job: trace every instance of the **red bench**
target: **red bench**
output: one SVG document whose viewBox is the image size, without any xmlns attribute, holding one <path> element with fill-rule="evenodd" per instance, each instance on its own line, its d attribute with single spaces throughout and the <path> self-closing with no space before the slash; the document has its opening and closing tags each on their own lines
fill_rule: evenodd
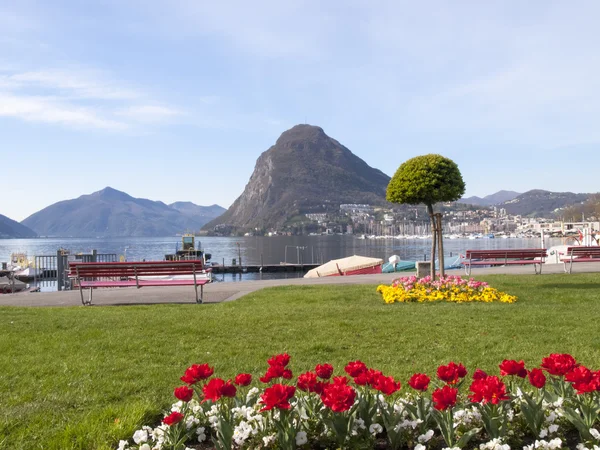
<svg viewBox="0 0 600 450">
<path fill-rule="evenodd" d="M 139 288 L 153 286 L 194 286 L 196 303 L 202 303 L 203 295 L 203 286 L 210 281 L 199 277 L 204 276 L 202 260 L 188 260 L 184 261 L 155 261 L 133 262 L 91 263 L 69 262 L 69 277 L 72 281 L 73 287 L 79 287 L 82 303 L 91 306 L 93 289 L 102 288 L 129 287 L 135 287 Z M 191 277 L 175 279 L 165 279 L 160 277 L 182 276 L 183 274 Z M 86 288 L 90 290 L 88 301 L 84 300 L 83 292 Z M 200 286 L 200 298 L 198 294 L 198 286 Z"/>
<path fill-rule="evenodd" d="M 547 249 L 513 249 L 491 250 L 466 250 L 466 259 L 460 262 L 465 266 L 465 272 L 470 276 L 472 266 L 495 266 L 518 265 L 533 265 L 536 274 L 541 273 L 542 269 L 542 265 L 545 261 Z M 537 267 L 537 266 L 539 266 L 539 273 Z"/>
<path fill-rule="evenodd" d="M 600 246 L 574 246 L 567 248 L 566 253 L 560 256 L 560 261 L 564 263 L 565 272 L 570 273 L 572 272 L 572 267 L 573 263 L 586 262 L 600 262 Z"/>
</svg>

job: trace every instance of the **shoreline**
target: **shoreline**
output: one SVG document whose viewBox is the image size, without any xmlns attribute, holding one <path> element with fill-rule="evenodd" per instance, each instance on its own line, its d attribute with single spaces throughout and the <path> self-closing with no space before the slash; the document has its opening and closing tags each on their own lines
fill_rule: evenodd
<svg viewBox="0 0 600 450">
<path fill-rule="evenodd" d="M 389 284 L 396 278 L 415 275 L 415 271 L 384 274 L 359 275 L 336 277 L 308 278 L 288 278 L 264 280 L 253 280 L 234 282 L 213 282 L 204 287 L 204 304 L 209 304 L 233 301 L 253 292 L 271 287 L 290 286 L 313 286 L 343 284 Z M 96 289 L 94 293 L 94 306 L 142 305 L 155 304 L 195 304 L 194 290 L 188 286 L 182 287 L 155 287 L 142 289 L 128 288 L 116 288 Z M 13 294 L 0 295 L 0 306 L 45 307 L 67 307 L 82 306 L 78 290 L 67 291 Z M 489 275 L 535 275 L 531 266 L 511 266 L 507 267 L 473 268 L 471 278 Z M 575 266 L 573 274 L 581 273 L 600 272 L 600 263 L 582 263 Z M 543 272 L 540 277 L 559 274 L 565 275 L 563 264 L 549 264 L 543 266 Z M 446 270 L 446 274 L 466 276 L 463 269 Z"/>
</svg>

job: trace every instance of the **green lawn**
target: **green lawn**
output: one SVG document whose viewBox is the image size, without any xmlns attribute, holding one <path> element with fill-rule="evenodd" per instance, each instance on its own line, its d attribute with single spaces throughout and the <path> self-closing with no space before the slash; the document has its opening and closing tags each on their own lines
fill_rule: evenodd
<svg viewBox="0 0 600 450">
<path fill-rule="evenodd" d="M 316 363 L 330 362 L 340 374 L 346 361 L 359 359 L 405 382 L 414 371 L 433 373 L 437 365 L 453 360 L 462 362 L 472 371 L 476 367 L 497 373 L 497 364 L 504 358 L 524 359 L 528 365 L 538 365 L 542 357 L 552 352 L 570 352 L 583 363 L 600 369 L 600 334 L 597 327 L 600 314 L 600 274 L 492 276 L 480 278 L 520 298 L 516 304 L 384 304 L 374 286 L 286 287 L 261 291 L 231 303 L 212 305 L 176 305 L 52 308 L 0 308 L 0 449 L 113 449 L 120 438 L 128 438 L 141 424 L 157 422 L 161 411 L 173 401 L 172 390 L 189 364 L 207 362 L 216 367 L 216 376 L 231 377 L 240 371 L 262 374 L 268 356 L 285 350 L 291 354 L 294 373 L 312 369 Z"/>
</svg>

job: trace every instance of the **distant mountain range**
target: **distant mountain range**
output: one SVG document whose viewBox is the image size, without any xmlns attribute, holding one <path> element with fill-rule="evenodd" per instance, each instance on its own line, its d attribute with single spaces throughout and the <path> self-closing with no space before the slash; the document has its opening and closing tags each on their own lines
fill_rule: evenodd
<svg viewBox="0 0 600 450">
<path fill-rule="evenodd" d="M 19 223 L 5 216 L 0 214 L 0 238 L 31 238 L 37 236 L 36 232 L 26 226 Z"/>
<path fill-rule="evenodd" d="M 259 228 L 264 229 L 280 227 L 295 216 L 310 212 L 322 212 L 339 208 L 340 203 L 359 203 L 375 205 L 386 205 L 385 194 L 390 177 L 379 170 L 371 167 L 336 140 L 326 135 L 320 127 L 308 125 L 297 125 L 281 134 L 273 146 L 259 156 L 252 174 L 243 192 L 225 213 L 206 225 L 204 229 L 211 229 L 219 225 L 247 229 Z"/>
<path fill-rule="evenodd" d="M 522 194 L 518 193 L 519 192 L 502 190 L 493 194 L 485 196 L 483 198 L 475 196 L 460 199 L 459 202 L 469 204 L 483 206 L 491 206 L 495 205 L 512 200 Z"/>
<path fill-rule="evenodd" d="M 482 198 L 474 196 L 474 197 L 463 198 L 458 202 L 475 205 L 484 206 L 496 206 L 500 208 L 504 208 L 508 214 L 525 216 L 530 217 L 544 217 L 548 218 L 553 217 L 560 218 L 561 211 L 574 205 L 578 205 L 586 201 L 594 194 L 586 193 L 556 192 L 534 189 L 521 194 L 513 191 L 500 191 Z"/>
<path fill-rule="evenodd" d="M 588 200 L 594 194 L 584 193 L 558 192 L 554 192 L 543 190 L 531 190 L 518 196 L 511 200 L 504 202 L 497 206 L 506 209 L 507 213 L 513 215 L 520 215 L 532 217 L 555 217 L 560 218 L 560 211 L 571 206 L 582 203 Z"/>
<path fill-rule="evenodd" d="M 217 205 L 201 206 L 188 202 L 178 202 L 168 205 L 162 202 L 133 197 L 123 192 L 109 187 L 88 195 L 83 195 L 75 199 L 62 201 L 49 206 L 23 220 L 22 224 L 34 230 L 38 235 L 45 236 L 70 237 L 167 236 L 188 231 L 197 231 L 206 223 L 223 213 L 225 209 Z"/>
</svg>

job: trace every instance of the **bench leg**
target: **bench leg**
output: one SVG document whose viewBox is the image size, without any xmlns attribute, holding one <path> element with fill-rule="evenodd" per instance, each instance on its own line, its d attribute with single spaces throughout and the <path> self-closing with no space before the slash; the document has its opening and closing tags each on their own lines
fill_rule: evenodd
<svg viewBox="0 0 600 450">
<path fill-rule="evenodd" d="M 199 301 L 197 297 L 197 303 L 202 304 L 203 302 L 203 285 L 200 285 L 200 296 Z"/>
<path fill-rule="evenodd" d="M 81 299 L 81 301 L 84 306 L 86 305 L 86 303 L 83 296 L 83 291 L 80 283 L 79 288 Z"/>
</svg>

